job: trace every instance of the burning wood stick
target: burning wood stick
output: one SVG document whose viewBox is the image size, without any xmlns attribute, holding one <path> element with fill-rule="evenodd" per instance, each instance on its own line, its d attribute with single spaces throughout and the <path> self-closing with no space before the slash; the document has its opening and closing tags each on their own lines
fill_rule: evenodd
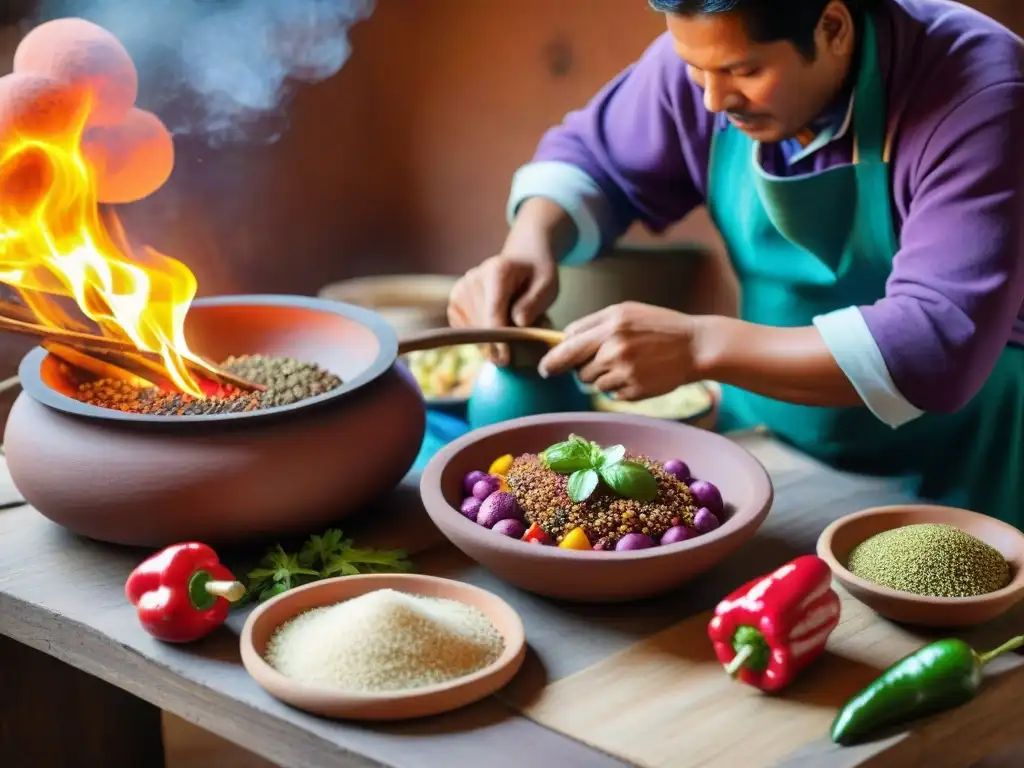
<svg viewBox="0 0 1024 768">
<path fill-rule="evenodd" d="M 38 324 L 39 320 L 32 308 L 26 305 L 0 299 L 0 316 L 32 324 Z M 56 311 L 60 320 L 60 325 L 67 330 L 81 332 L 88 332 L 88 327 L 84 324 L 73 318 L 61 309 L 57 307 Z"/>
<path fill-rule="evenodd" d="M 0 316 L 0 330 L 29 336 L 75 349 L 86 354 L 107 358 L 107 363 L 135 372 L 142 366 L 149 371 L 150 377 L 157 372 L 164 379 L 168 378 L 162 362 L 156 354 L 137 350 L 132 343 L 100 336 L 48 327 Z M 223 386 L 231 386 L 244 391 L 265 391 L 265 387 L 223 370 L 211 364 L 209 369 L 186 360 L 186 365 L 193 374 Z"/>
<path fill-rule="evenodd" d="M 69 365 L 87 372 L 101 378 L 128 382 L 138 387 L 154 386 L 154 382 L 134 371 L 129 370 L 112 362 L 101 353 L 97 352 L 85 353 L 75 348 L 49 341 L 44 341 L 41 346 L 49 352 Z"/>
</svg>

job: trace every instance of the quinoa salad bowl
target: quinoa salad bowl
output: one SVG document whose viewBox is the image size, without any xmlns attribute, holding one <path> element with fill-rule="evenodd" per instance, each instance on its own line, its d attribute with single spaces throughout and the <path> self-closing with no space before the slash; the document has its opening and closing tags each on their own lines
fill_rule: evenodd
<svg viewBox="0 0 1024 768">
<path fill-rule="evenodd" d="M 426 510 L 437 527 L 459 550 L 502 579 L 523 590 L 551 598 L 581 602 L 618 602 L 647 598 L 678 587 L 715 566 L 752 538 L 770 510 L 774 492 L 767 472 L 749 452 L 728 438 L 684 424 L 649 417 L 602 413 L 563 413 L 524 417 L 472 431 L 441 449 L 422 472 L 421 494 Z"/>
</svg>

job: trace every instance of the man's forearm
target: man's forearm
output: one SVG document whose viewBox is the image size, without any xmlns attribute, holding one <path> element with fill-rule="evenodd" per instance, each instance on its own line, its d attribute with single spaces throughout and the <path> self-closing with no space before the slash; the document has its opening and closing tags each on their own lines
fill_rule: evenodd
<svg viewBox="0 0 1024 768">
<path fill-rule="evenodd" d="M 535 197 L 527 200 L 521 205 L 502 249 L 502 253 L 521 255 L 534 255 L 546 257 L 558 262 L 573 249 L 577 236 L 576 228 L 570 215 L 559 205 L 551 200 L 541 197 Z"/>
<path fill-rule="evenodd" d="M 754 324 L 731 318 L 716 316 L 696 317 L 698 337 L 696 341 L 698 374 L 701 378 L 731 385 L 778 400 L 810 406 L 841 407 L 862 405 L 863 401 L 833 357 L 815 326 L 780 328 Z"/>
</svg>

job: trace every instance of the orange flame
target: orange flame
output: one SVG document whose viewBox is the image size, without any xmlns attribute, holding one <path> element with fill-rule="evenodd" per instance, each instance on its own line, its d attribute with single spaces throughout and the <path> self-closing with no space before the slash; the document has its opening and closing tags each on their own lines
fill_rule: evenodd
<svg viewBox="0 0 1024 768">
<path fill-rule="evenodd" d="M 144 259 L 135 258 L 116 218 L 110 216 L 109 230 L 100 213 L 95 172 L 83 155 L 81 145 L 89 105 L 84 103 L 75 118 L 58 128 L 0 137 L 0 281 L 17 289 L 41 322 L 52 327 L 66 327 L 68 318 L 50 296 L 71 297 L 83 313 L 97 324 L 104 335 L 131 342 L 138 350 L 159 354 L 172 382 L 182 390 L 199 398 L 204 394 L 186 366 L 185 361 L 209 367 L 189 350 L 184 333 L 184 321 L 198 285 L 194 274 L 182 263 L 146 247 Z"/>
</svg>

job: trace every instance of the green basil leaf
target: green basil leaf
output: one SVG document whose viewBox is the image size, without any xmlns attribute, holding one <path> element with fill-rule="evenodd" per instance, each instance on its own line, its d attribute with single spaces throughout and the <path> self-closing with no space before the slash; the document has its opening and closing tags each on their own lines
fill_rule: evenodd
<svg viewBox="0 0 1024 768">
<path fill-rule="evenodd" d="M 569 441 L 551 446 L 543 452 L 543 462 L 550 469 L 561 474 L 570 474 L 574 472 L 592 468 L 592 463 L 589 445 L 573 441 Z"/>
<path fill-rule="evenodd" d="M 627 451 L 624 446 L 620 444 L 606 448 L 601 452 L 599 466 L 604 467 L 615 465 L 623 460 Z"/>
<path fill-rule="evenodd" d="M 659 489 L 656 479 L 645 466 L 636 462 L 623 461 L 612 465 L 605 466 L 600 469 L 601 479 L 617 494 L 623 497 L 641 501 L 651 501 L 658 497 Z"/>
<path fill-rule="evenodd" d="M 592 469 L 585 469 L 573 473 L 568 480 L 567 487 L 568 494 L 571 500 L 575 502 L 582 502 L 589 498 L 596 488 L 599 481 L 598 473 Z"/>
</svg>

